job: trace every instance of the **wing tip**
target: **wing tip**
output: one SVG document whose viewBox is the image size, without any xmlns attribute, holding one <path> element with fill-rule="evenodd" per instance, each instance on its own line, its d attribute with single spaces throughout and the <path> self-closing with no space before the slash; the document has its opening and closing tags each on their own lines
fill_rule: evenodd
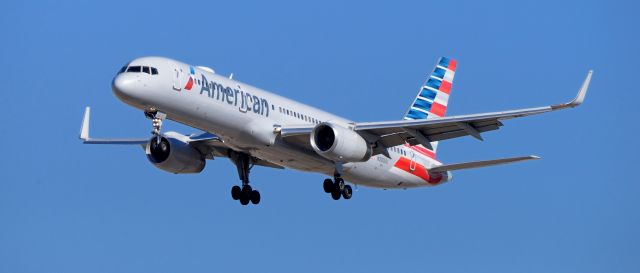
<svg viewBox="0 0 640 273">
<path fill-rule="evenodd" d="M 576 96 L 573 100 L 567 103 L 551 106 L 552 109 L 555 110 L 566 108 L 572 108 L 580 105 L 583 103 L 587 93 L 593 73 L 593 69 L 590 69 L 587 74 L 586 78 L 584 79 L 583 83 Z"/>
<path fill-rule="evenodd" d="M 90 110 L 91 110 L 89 106 L 88 105 L 85 109 L 83 116 L 79 138 L 84 141 L 90 140 L 89 139 L 90 117 Z"/>
</svg>

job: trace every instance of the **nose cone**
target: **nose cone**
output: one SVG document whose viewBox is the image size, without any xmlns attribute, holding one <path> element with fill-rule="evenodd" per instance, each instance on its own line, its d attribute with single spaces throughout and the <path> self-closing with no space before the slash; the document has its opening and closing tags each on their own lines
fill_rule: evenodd
<svg viewBox="0 0 640 273">
<path fill-rule="evenodd" d="M 136 88 L 136 81 L 135 77 L 131 77 L 131 75 L 123 74 L 119 74 L 113 79 L 112 84 L 112 90 L 117 97 L 121 100 L 129 100 L 133 98 L 135 94 Z"/>
</svg>

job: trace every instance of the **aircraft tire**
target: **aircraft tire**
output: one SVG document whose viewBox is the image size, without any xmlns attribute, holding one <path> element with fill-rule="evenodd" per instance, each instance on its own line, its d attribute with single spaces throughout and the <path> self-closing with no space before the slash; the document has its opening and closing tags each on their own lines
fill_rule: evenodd
<svg viewBox="0 0 640 273">
<path fill-rule="evenodd" d="M 344 188 L 345 184 L 345 183 L 343 179 L 338 177 L 338 178 L 335 179 L 335 187 L 340 191 Z"/>
<path fill-rule="evenodd" d="M 244 195 L 242 195 L 239 200 L 240 200 L 240 203 L 245 206 L 249 204 L 250 200 L 248 196 Z"/>
<path fill-rule="evenodd" d="M 339 200 L 341 196 L 341 190 L 336 186 L 338 185 L 335 185 L 331 192 L 331 197 L 335 200 Z"/>
<path fill-rule="evenodd" d="M 331 193 L 333 189 L 333 182 L 332 180 L 327 178 L 327 179 L 324 180 L 323 184 L 323 188 L 326 194 L 327 193 Z"/>
<path fill-rule="evenodd" d="M 250 199 L 251 203 L 255 205 L 259 204 L 261 197 L 259 191 L 255 190 L 253 190 L 252 192 L 251 190 Z"/>
<path fill-rule="evenodd" d="M 350 185 L 345 185 L 342 191 L 342 197 L 346 200 L 351 199 L 353 193 L 352 188 Z"/>
<path fill-rule="evenodd" d="M 237 185 L 236 185 L 232 187 L 231 193 L 233 200 L 239 200 L 241 195 L 241 188 Z"/>
</svg>

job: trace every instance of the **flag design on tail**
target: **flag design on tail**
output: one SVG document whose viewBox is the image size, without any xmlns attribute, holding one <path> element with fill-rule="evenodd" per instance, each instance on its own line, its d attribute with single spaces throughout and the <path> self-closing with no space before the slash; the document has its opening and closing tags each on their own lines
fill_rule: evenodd
<svg viewBox="0 0 640 273">
<path fill-rule="evenodd" d="M 445 116 L 452 85 L 457 65 L 457 61 L 446 57 L 441 57 L 432 73 L 431 73 L 422 86 L 412 104 L 407 111 L 404 117 L 405 120 L 428 119 Z M 433 152 L 427 148 L 419 145 L 419 149 L 427 149 L 435 155 L 437 146 L 437 142 L 432 142 Z"/>
</svg>

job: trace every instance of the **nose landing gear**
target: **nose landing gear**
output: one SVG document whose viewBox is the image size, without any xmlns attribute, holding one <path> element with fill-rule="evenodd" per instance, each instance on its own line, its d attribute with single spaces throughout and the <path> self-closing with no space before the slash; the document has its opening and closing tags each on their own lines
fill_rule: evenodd
<svg viewBox="0 0 640 273">
<path fill-rule="evenodd" d="M 162 122 L 166 117 L 166 114 L 159 112 L 156 110 L 149 110 L 151 111 L 146 111 L 144 112 L 145 116 L 146 117 L 152 120 L 152 135 L 156 137 L 158 145 L 160 143 Z"/>
</svg>

